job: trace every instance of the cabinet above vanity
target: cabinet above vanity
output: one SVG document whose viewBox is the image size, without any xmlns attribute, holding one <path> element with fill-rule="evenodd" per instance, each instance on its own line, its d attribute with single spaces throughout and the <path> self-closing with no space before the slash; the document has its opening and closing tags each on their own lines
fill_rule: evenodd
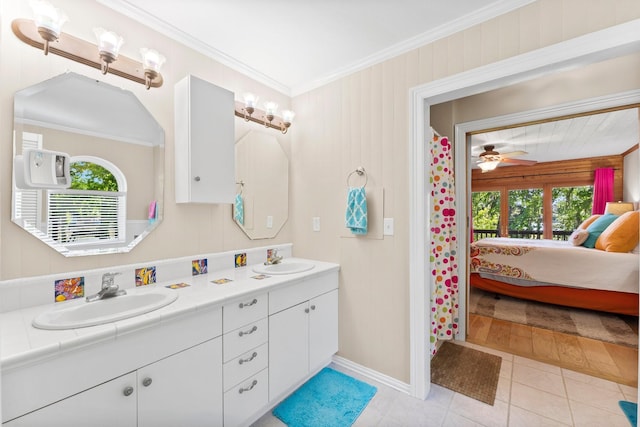
<svg viewBox="0 0 640 427">
<path fill-rule="evenodd" d="M 189 75 L 175 85 L 174 113 L 175 127 L 175 190 L 177 203 L 233 203 L 235 195 L 234 128 L 234 118 L 235 104 L 233 92 L 229 91 L 197 77 Z"/>
</svg>

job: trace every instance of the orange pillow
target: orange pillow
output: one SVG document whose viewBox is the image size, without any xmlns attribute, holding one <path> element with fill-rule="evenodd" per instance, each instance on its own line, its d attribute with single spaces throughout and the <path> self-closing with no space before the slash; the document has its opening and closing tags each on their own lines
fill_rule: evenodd
<svg viewBox="0 0 640 427">
<path fill-rule="evenodd" d="M 633 211 L 624 213 L 607 227 L 598 238 L 594 248 L 610 252 L 630 252 L 638 245 L 640 226 L 640 211 Z"/>
<path fill-rule="evenodd" d="M 582 222 L 578 227 L 578 229 L 582 229 L 586 230 L 590 224 L 594 222 L 597 219 L 603 215 L 596 214 L 591 216 Z"/>
</svg>

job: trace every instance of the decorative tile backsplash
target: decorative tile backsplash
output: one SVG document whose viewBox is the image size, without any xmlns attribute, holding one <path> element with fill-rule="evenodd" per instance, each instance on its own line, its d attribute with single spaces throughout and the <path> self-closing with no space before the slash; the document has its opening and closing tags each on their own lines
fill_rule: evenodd
<svg viewBox="0 0 640 427">
<path fill-rule="evenodd" d="M 55 302 L 60 302 L 78 298 L 81 298 L 85 296 L 85 290 L 84 277 L 77 277 L 75 278 L 71 278 L 65 279 L 55 280 L 54 285 L 54 294 Z"/>
<path fill-rule="evenodd" d="M 247 254 L 245 253 L 238 253 L 240 254 L 235 254 L 235 266 L 236 268 L 241 267 L 243 267 L 247 265 Z"/>
<path fill-rule="evenodd" d="M 192 254 L 182 257 L 147 261 L 147 267 L 133 264 L 90 269 L 84 268 L 80 271 L 71 271 L 38 276 L 4 280 L 0 281 L 0 312 L 7 312 L 24 308 L 51 303 L 51 283 L 55 288 L 54 300 L 65 301 L 80 298 L 99 291 L 101 286 L 101 277 L 106 273 L 122 273 L 116 281 L 121 289 L 131 289 L 135 287 L 158 283 L 168 287 L 172 285 L 178 288 L 185 285 L 194 285 L 197 276 L 193 276 L 193 261 L 206 260 L 207 275 L 221 273 L 216 278 L 235 279 L 229 269 L 266 262 L 267 249 L 278 249 L 278 255 L 282 255 L 286 258 L 292 256 L 292 243 L 282 244 L 220 252 Z M 198 267 L 203 274 L 204 263 L 198 262 Z M 192 276 L 194 281 L 189 281 Z"/>
<path fill-rule="evenodd" d="M 156 266 L 148 267 L 139 268 L 135 270 L 135 286 L 144 286 L 156 283 Z"/>
<path fill-rule="evenodd" d="M 208 272 L 208 262 L 206 258 L 205 259 L 193 260 L 192 263 L 192 275 L 194 276 L 202 274 L 207 274 Z"/>
</svg>

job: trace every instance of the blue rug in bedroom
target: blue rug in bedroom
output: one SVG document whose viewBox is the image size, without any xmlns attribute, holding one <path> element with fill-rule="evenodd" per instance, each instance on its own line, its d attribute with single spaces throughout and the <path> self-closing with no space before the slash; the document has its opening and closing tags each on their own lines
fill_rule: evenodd
<svg viewBox="0 0 640 427">
<path fill-rule="evenodd" d="M 365 408 L 377 391 L 375 387 L 342 373 L 329 368 L 324 368 L 276 407 L 273 411 L 273 415 L 290 427 L 347 427 L 352 425 Z"/>
</svg>

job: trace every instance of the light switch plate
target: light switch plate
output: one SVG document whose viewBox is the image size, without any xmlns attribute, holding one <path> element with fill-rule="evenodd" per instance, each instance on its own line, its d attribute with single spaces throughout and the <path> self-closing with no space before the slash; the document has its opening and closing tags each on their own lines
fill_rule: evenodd
<svg viewBox="0 0 640 427">
<path fill-rule="evenodd" d="M 383 235 L 393 236 L 394 234 L 394 219 L 392 218 L 384 218 L 383 229 Z"/>
<path fill-rule="evenodd" d="M 273 228 L 273 216 L 267 216 L 266 227 L 269 229 Z"/>
<path fill-rule="evenodd" d="M 320 217 L 313 217 L 312 220 L 312 228 L 314 232 L 319 232 L 320 230 Z"/>
</svg>

